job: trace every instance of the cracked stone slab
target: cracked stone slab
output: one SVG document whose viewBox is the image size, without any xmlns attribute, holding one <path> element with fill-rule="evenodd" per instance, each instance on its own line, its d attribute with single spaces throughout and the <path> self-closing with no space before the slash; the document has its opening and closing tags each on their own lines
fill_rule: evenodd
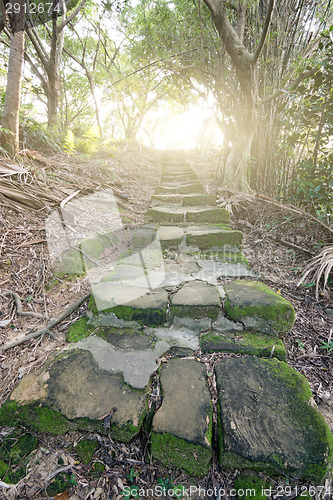
<svg viewBox="0 0 333 500">
<path fill-rule="evenodd" d="M 86 429 L 93 426 L 101 432 L 106 432 L 98 419 L 113 412 L 109 431 L 112 438 L 129 443 L 140 431 L 142 422 L 147 412 L 147 391 L 135 390 L 125 384 L 120 374 L 112 374 L 99 368 L 91 353 L 83 350 L 66 351 L 62 357 L 56 358 L 51 364 L 45 365 L 38 371 L 23 378 L 10 396 L 10 402 L 17 402 L 16 418 L 26 426 L 36 429 L 44 429 L 45 425 L 42 415 L 50 417 L 50 412 L 59 412 L 54 414 L 54 434 L 61 434 L 70 429 Z"/>
<path fill-rule="evenodd" d="M 291 330 L 295 320 L 295 312 L 293 307 L 287 300 L 264 284 L 259 282 L 238 280 L 225 285 L 226 298 L 225 303 L 225 311 L 228 317 L 235 321 L 242 322 L 246 329 L 277 336 Z"/>
<path fill-rule="evenodd" d="M 195 360 L 179 359 L 171 359 L 160 369 L 160 380 L 163 397 L 162 404 L 153 419 L 151 442 L 152 457 L 168 467 L 180 467 L 189 473 L 198 476 L 202 476 L 208 472 L 211 455 L 211 437 L 212 413 L 211 400 L 207 382 L 205 366 Z"/>
<path fill-rule="evenodd" d="M 92 336 L 81 340 L 75 344 L 75 348 L 89 351 L 93 356 L 97 364 L 100 369 L 114 374 L 121 373 L 124 379 L 125 383 L 136 389 L 143 389 L 148 385 L 151 375 L 158 368 L 157 359 L 170 348 L 170 344 L 164 340 L 157 341 L 153 348 L 139 349 L 132 347 L 128 349 L 118 348 L 98 336 Z"/>
<path fill-rule="evenodd" d="M 183 317 L 185 316 L 197 319 L 207 317 L 213 319 L 217 318 L 221 308 L 220 295 L 217 288 L 202 281 L 191 281 L 186 283 L 183 287 L 174 294 L 171 298 L 170 312 L 172 316 Z"/>
<path fill-rule="evenodd" d="M 193 172 L 189 172 L 185 173 L 176 173 L 169 175 L 164 174 L 161 178 L 161 183 L 166 182 L 171 182 L 175 180 L 181 182 L 185 181 L 189 182 L 193 180 L 197 180 L 197 175 Z"/>
<path fill-rule="evenodd" d="M 247 354 L 265 358 L 274 357 L 282 361 L 287 361 L 286 351 L 282 341 L 275 337 L 271 337 L 262 334 L 245 332 L 239 333 L 220 333 L 213 332 L 202 335 L 201 340 L 201 346 L 202 352 L 207 353 L 221 352 L 243 354 Z"/>
<path fill-rule="evenodd" d="M 254 356 L 245 356 L 218 361 L 215 366 L 221 419 L 219 425 L 219 431 L 224 440 L 220 450 L 220 463 L 227 467 L 248 468 L 263 470 L 274 470 L 281 474 L 318 483 L 325 478 L 333 452 L 333 437 L 323 417 L 311 403 L 313 399 L 309 385 L 305 377 L 282 361 L 261 359 Z"/>
</svg>

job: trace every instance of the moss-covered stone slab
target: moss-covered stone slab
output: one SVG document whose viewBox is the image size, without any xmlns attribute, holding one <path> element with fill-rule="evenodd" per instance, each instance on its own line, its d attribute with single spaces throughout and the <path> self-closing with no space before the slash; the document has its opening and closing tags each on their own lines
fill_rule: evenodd
<svg viewBox="0 0 333 500">
<path fill-rule="evenodd" d="M 238 280 L 225 285 L 226 298 L 225 303 L 225 311 L 228 317 L 235 321 L 239 321 L 243 323 L 246 329 L 274 335 L 286 333 L 292 329 L 295 319 L 295 312 L 293 306 L 285 299 L 261 282 L 246 281 Z"/>
<path fill-rule="evenodd" d="M 302 375 L 282 361 L 262 359 L 250 355 L 219 361 L 215 367 L 219 401 L 220 420 L 219 424 L 220 442 L 220 451 L 219 458 L 222 465 L 235 468 L 248 468 L 267 471 L 274 471 L 293 478 L 300 478 L 318 483 L 323 480 L 332 461 L 333 449 L 333 437 L 323 417 L 311 403 L 312 396 L 308 382 Z"/>
<path fill-rule="evenodd" d="M 184 184 L 180 184 L 177 186 L 161 186 L 161 185 L 156 187 L 156 194 L 183 194 L 196 193 L 200 193 L 204 192 L 204 189 L 202 184 L 198 182 L 192 182 L 194 183 Z"/>
<path fill-rule="evenodd" d="M 274 357 L 285 362 L 287 358 L 285 348 L 282 341 L 279 339 L 256 333 L 244 332 L 240 333 L 218 334 L 213 332 L 202 335 L 201 340 L 201 348 L 203 353 L 225 352 L 247 354 L 262 357 Z"/>
<path fill-rule="evenodd" d="M 153 458 L 167 467 L 180 467 L 191 475 L 202 476 L 208 472 L 211 455 L 212 429 L 212 413 L 211 400 L 207 382 L 205 366 L 194 360 L 180 359 L 172 359 L 160 369 L 160 380 L 163 397 L 162 404 L 153 419 L 151 442 L 151 453 Z"/>
<path fill-rule="evenodd" d="M 92 311 L 95 315 L 100 311 L 107 313 L 111 313 L 117 316 L 117 318 L 129 321 L 137 321 L 145 325 L 152 326 L 158 326 L 165 322 L 168 303 L 168 293 L 163 289 L 158 289 L 154 290 L 133 286 L 129 286 L 123 283 L 101 282 L 92 287 L 92 295 L 88 305 L 88 310 Z"/>
<path fill-rule="evenodd" d="M 195 194 L 197 193 L 194 193 L 190 194 L 185 194 L 182 196 L 182 200 L 181 204 L 184 206 L 214 206 L 216 202 L 216 198 L 215 195 L 214 195 L 203 193 Z"/>
<path fill-rule="evenodd" d="M 184 209 L 178 207 L 176 208 L 172 206 L 167 205 L 165 206 L 157 206 L 152 208 L 148 210 L 147 215 L 152 221 L 165 223 L 169 222 L 176 223 L 181 223 L 185 221 L 186 213 Z"/>
<path fill-rule="evenodd" d="M 215 207 L 194 207 L 187 210 L 186 220 L 187 222 L 208 223 L 228 223 L 230 219 L 230 213 L 226 209 Z"/>
<path fill-rule="evenodd" d="M 164 249 L 172 247 L 177 247 L 178 243 L 179 245 L 183 239 L 185 234 L 183 229 L 179 227 L 175 226 L 160 226 L 157 231 L 157 237 L 159 240 L 162 248 Z"/>
<path fill-rule="evenodd" d="M 161 195 L 153 194 L 151 198 L 152 204 L 152 206 L 160 205 L 162 203 L 166 204 L 170 204 L 181 205 L 182 203 L 182 195 L 178 195 L 170 194 Z"/>
<path fill-rule="evenodd" d="M 62 434 L 71 429 L 94 430 L 104 433 L 109 433 L 115 439 L 126 442 L 131 441 L 139 432 L 144 418 L 147 412 L 147 390 L 135 390 L 125 384 L 121 374 L 114 374 L 101 370 L 91 353 L 83 350 L 77 350 L 67 352 L 35 373 L 28 375 L 22 379 L 0 411 L 0 425 L 15 425 L 19 423 L 34 430 L 54 434 Z M 103 423 L 98 419 L 112 413 L 110 428 L 103 427 Z"/>
<path fill-rule="evenodd" d="M 170 312 L 172 317 L 188 317 L 196 319 L 205 318 L 215 319 L 217 318 L 221 308 L 220 295 L 217 288 L 202 281 L 191 281 L 186 283 L 183 287 L 174 294 L 171 298 Z"/>
<path fill-rule="evenodd" d="M 195 246 L 200 249 L 204 250 L 216 247 L 222 247 L 225 245 L 230 245 L 240 247 L 242 243 L 243 234 L 241 231 L 227 230 L 213 230 L 209 231 L 196 232 L 196 234 L 188 234 L 186 239 L 189 246 Z"/>
<path fill-rule="evenodd" d="M 217 319 L 212 323 L 212 327 L 215 332 L 222 333 L 227 333 L 242 332 L 244 329 L 242 323 L 236 322 L 230 320 L 226 317 L 225 317 L 223 313 L 224 312 L 220 313 Z M 220 291 L 221 297 L 222 295 Z"/>
</svg>

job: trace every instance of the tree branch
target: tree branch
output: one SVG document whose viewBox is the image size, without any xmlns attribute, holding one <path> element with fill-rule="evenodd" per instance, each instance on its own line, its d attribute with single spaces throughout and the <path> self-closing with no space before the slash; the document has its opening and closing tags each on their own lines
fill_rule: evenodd
<svg viewBox="0 0 333 500">
<path fill-rule="evenodd" d="M 278 90 L 274 93 L 261 100 L 261 104 L 265 104 L 278 97 L 283 93 L 287 93 L 294 89 L 303 81 L 308 78 L 312 76 L 320 70 L 320 66 L 318 65 L 313 68 L 303 73 L 291 83 L 287 89 L 280 89 Z"/>
<path fill-rule="evenodd" d="M 61 23 L 58 28 L 58 33 L 60 33 L 67 24 L 73 20 L 83 7 L 86 2 L 86 0 L 82 0 L 81 2 L 71 15 L 61 22 Z"/>
<path fill-rule="evenodd" d="M 253 57 L 253 65 L 256 63 L 260 55 L 263 48 L 268 31 L 271 20 L 272 13 L 274 8 L 274 0 L 270 0 L 269 2 L 268 9 L 263 30 L 259 44 Z"/>
</svg>

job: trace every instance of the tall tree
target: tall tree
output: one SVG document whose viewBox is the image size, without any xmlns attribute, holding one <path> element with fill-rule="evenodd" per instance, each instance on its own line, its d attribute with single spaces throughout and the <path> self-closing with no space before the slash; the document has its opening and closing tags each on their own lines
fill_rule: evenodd
<svg viewBox="0 0 333 500">
<path fill-rule="evenodd" d="M 279 9 L 274 8 L 274 0 L 268 0 L 261 2 L 253 2 L 249 0 L 230 2 L 223 0 L 203 0 L 210 10 L 214 24 L 224 48 L 229 57 L 232 72 L 237 80 L 233 90 L 235 109 L 234 119 L 236 132 L 225 163 L 224 182 L 228 187 L 248 191 L 249 187 L 247 175 L 248 159 L 253 149 L 253 142 L 260 134 L 259 129 L 273 125 L 269 117 L 276 98 L 282 95 L 284 90 L 289 91 L 302 81 L 319 70 L 317 62 L 312 58 L 318 42 L 315 35 L 323 26 L 322 15 L 328 2 L 296 0 L 282 0 Z M 269 43 L 273 43 L 275 54 L 270 54 Z M 281 44 L 277 46 L 274 42 L 279 35 Z M 310 68 L 301 71 L 310 61 Z M 273 93 L 267 96 L 267 90 Z"/>
<path fill-rule="evenodd" d="M 9 16 L 11 32 L 10 37 L 10 48 L 8 65 L 7 82 L 2 122 L 2 131 L 0 137 L 0 142 L 3 148 L 13 155 L 17 154 L 19 145 L 19 115 L 21 91 L 22 72 L 24 56 L 25 18 L 25 0 L 18 0 L 15 5 L 19 7 L 14 10 Z"/>
<path fill-rule="evenodd" d="M 66 0 L 59 0 L 61 16 L 55 9 L 52 14 L 52 23 L 51 30 L 45 23 L 46 36 L 41 36 L 39 32 L 38 27 L 33 25 L 34 23 L 30 21 L 30 25 L 27 29 L 27 33 L 38 59 L 38 63 L 35 63 L 32 56 L 27 55 L 27 59 L 31 66 L 33 72 L 40 80 L 47 99 L 48 127 L 55 124 L 58 111 L 59 102 L 61 87 L 61 80 L 59 76 L 59 70 L 64 44 L 65 29 L 68 24 L 73 21 L 85 4 L 87 0 L 76 1 L 76 8 L 67 16 L 66 4 Z"/>
</svg>

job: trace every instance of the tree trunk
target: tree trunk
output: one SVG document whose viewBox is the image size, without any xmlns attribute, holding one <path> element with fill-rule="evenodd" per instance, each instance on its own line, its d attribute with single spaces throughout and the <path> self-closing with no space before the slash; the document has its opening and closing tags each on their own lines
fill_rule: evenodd
<svg viewBox="0 0 333 500">
<path fill-rule="evenodd" d="M 24 30 L 18 30 L 11 33 L 9 60 L 8 64 L 7 83 L 2 123 L 2 128 L 10 132 L 2 132 L 0 138 L 1 146 L 13 155 L 17 154 L 19 145 L 19 115 L 22 77 L 22 73 L 24 54 Z"/>
</svg>

